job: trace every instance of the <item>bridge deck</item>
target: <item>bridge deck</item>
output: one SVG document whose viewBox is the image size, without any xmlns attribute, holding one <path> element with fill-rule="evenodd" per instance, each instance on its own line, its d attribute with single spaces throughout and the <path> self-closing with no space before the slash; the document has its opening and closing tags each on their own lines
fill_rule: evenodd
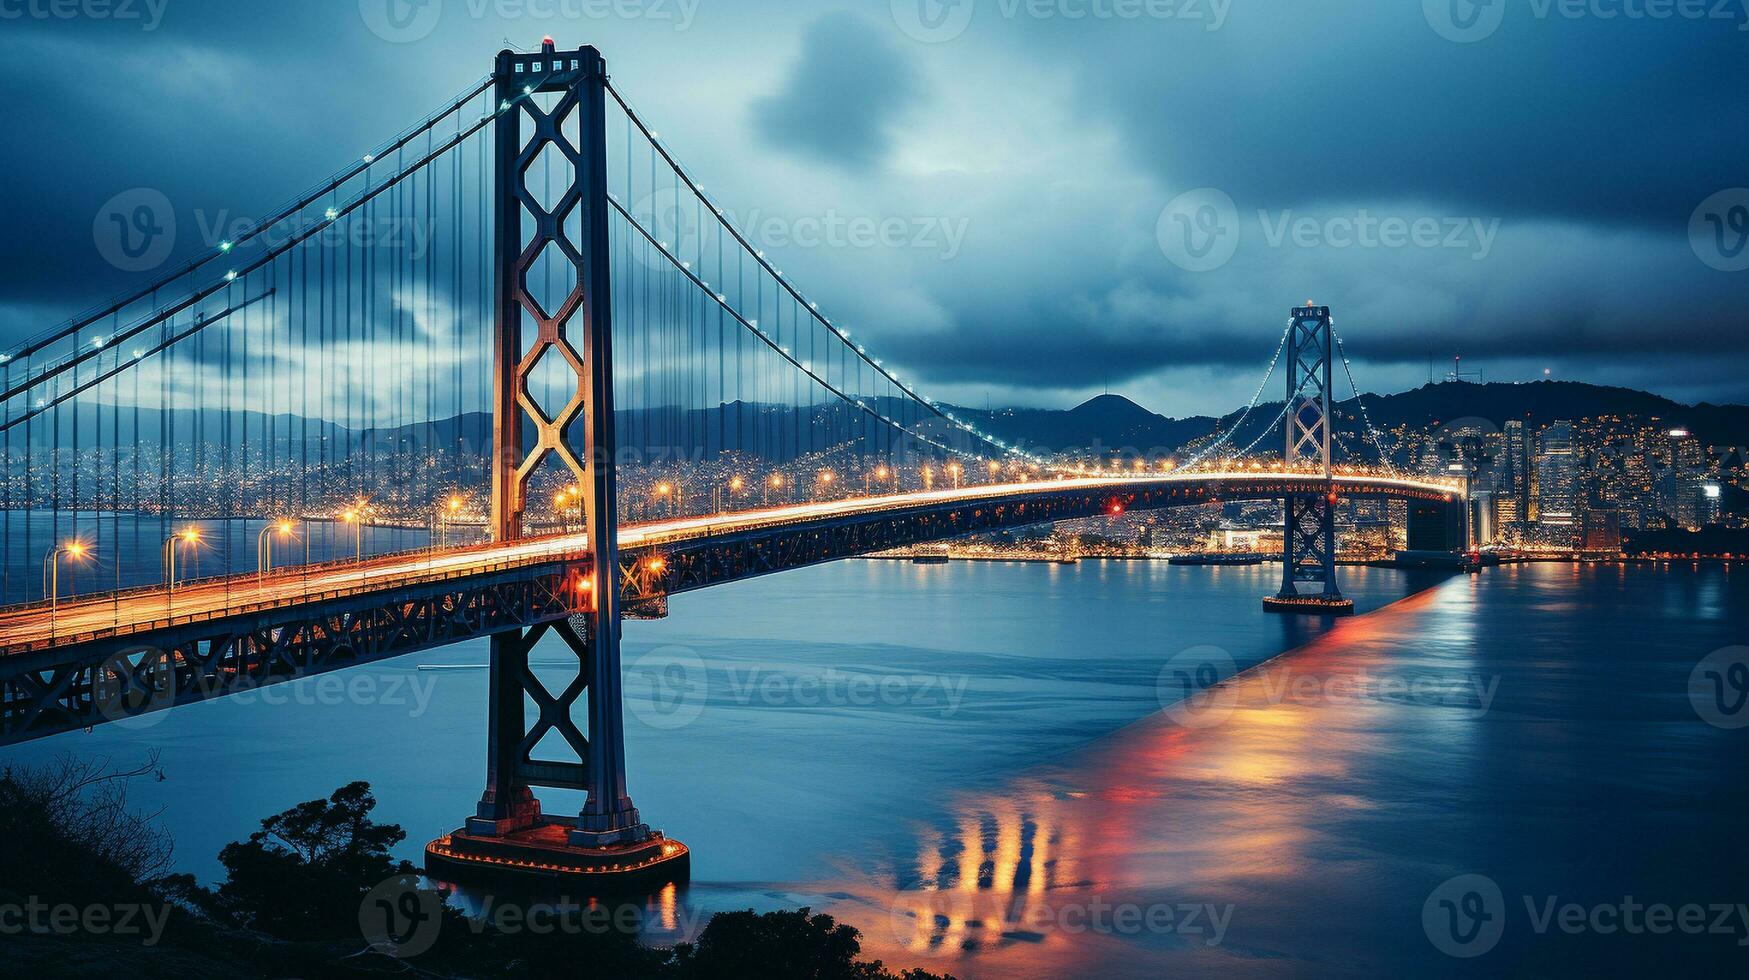
<svg viewBox="0 0 1749 980">
<path fill-rule="evenodd" d="M 587 557 L 587 536 L 573 533 L 449 551 L 424 551 L 329 565 L 296 567 L 260 577 L 247 574 L 183 584 L 171 591 L 159 586 L 64 599 L 53 609 L 44 601 L 0 611 L 0 656 L 109 636 L 128 635 L 250 612 L 285 608 L 342 597 L 385 592 L 421 583 L 451 581 Z M 1284 477 L 1300 476 L 1267 471 L 1062 479 L 845 499 L 672 520 L 624 527 L 618 536 L 623 552 L 657 550 L 749 532 L 778 531 L 788 526 L 827 525 L 856 518 L 962 505 L 994 504 L 1068 492 L 1109 493 L 1178 485 L 1203 485 L 1235 497 L 1276 494 Z M 1367 476 L 1337 476 L 1337 490 L 1344 495 L 1450 496 L 1456 489 L 1439 481 Z"/>
</svg>

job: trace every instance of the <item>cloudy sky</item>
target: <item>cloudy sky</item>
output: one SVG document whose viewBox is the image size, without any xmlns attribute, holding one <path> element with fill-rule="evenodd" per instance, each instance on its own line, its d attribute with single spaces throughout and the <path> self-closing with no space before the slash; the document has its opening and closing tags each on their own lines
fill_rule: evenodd
<svg viewBox="0 0 1749 980">
<path fill-rule="evenodd" d="M 1685 400 L 1749 401 L 1749 0 L 1655 3 L 1621 0 L 598 0 L 0 0 L 0 70 L 9 113 L 0 175 L 8 234 L 0 239 L 0 339 L 22 339 L 140 280 L 104 261 L 95 229 L 106 201 L 138 187 L 161 190 L 177 212 L 177 252 L 193 252 L 217 218 L 266 212 L 410 124 L 485 73 L 499 47 L 596 44 L 622 89 L 688 166 L 814 298 L 923 389 L 953 401 L 1067 406 L 1110 387 L 1167 414 L 1222 410 L 1249 399 L 1291 306 L 1310 298 L 1332 306 L 1365 389 L 1415 387 L 1458 354 L 1490 379 L 1567 378 L 1639 386 Z"/>
</svg>

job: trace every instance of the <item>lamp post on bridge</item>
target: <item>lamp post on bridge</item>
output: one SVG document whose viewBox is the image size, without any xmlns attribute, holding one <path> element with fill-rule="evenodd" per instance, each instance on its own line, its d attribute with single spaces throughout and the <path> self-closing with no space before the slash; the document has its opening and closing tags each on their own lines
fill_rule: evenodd
<svg viewBox="0 0 1749 980">
<path fill-rule="evenodd" d="M 196 546 L 200 543 L 201 537 L 198 527 L 190 526 L 180 532 L 174 533 L 165 539 L 163 546 L 164 566 L 167 588 L 167 596 L 174 591 L 177 582 L 176 567 L 176 558 L 179 545 Z"/>
<path fill-rule="evenodd" d="M 438 541 L 439 550 L 447 550 L 447 529 L 463 505 L 459 496 L 452 495 L 437 511 Z"/>
<path fill-rule="evenodd" d="M 263 588 L 265 574 L 271 569 L 272 542 L 271 536 L 274 532 L 288 538 L 293 535 L 295 525 L 289 520 L 281 520 L 267 524 L 258 535 L 257 545 L 258 555 L 258 590 Z"/>
<path fill-rule="evenodd" d="M 355 539 L 355 563 L 362 563 L 362 530 L 368 516 L 369 508 L 366 503 L 362 502 L 357 506 L 342 513 L 342 521 L 353 526 Z"/>
<path fill-rule="evenodd" d="M 44 592 L 49 598 L 51 615 L 50 622 L 50 640 L 54 639 L 56 632 L 58 609 L 58 580 L 59 560 L 64 555 L 76 561 L 82 561 L 89 553 L 88 547 L 81 541 L 76 539 L 66 544 L 51 548 L 44 558 Z"/>
</svg>

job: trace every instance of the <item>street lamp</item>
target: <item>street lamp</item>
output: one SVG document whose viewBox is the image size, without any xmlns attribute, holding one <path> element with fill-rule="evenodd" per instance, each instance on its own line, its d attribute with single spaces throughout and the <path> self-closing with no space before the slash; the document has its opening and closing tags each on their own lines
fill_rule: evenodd
<svg viewBox="0 0 1749 980">
<path fill-rule="evenodd" d="M 76 539 L 66 544 L 53 548 L 44 557 L 44 591 L 50 598 L 51 609 L 50 638 L 55 636 L 58 607 L 58 572 L 60 556 L 64 555 L 75 561 L 82 561 L 89 553 L 86 544 Z"/>
<path fill-rule="evenodd" d="M 775 473 L 771 475 L 766 483 L 764 502 L 766 506 L 770 505 L 771 490 L 781 490 L 784 485 L 784 479 L 781 474 Z"/>
<path fill-rule="evenodd" d="M 258 536 L 258 590 L 260 587 L 265 574 L 271 568 L 271 534 L 276 533 L 289 538 L 294 533 L 294 524 L 288 520 L 282 520 L 265 526 Z"/>
<path fill-rule="evenodd" d="M 964 468 L 956 461 L 947 464 L 946 469 L 953 481 L 954 489 L 960 489 L 960 478 Z"/>
<path fill-rule="evenodd" d="M 733 509 L 734 499 L 745 486 L 745 481 L 741 476 L 735 475 L 728 482 L 730 509 Z M 721 489 L 713 491 L 713 511 L 723 511 L 721 496 Z"/>
<path fill-rule="evenodd" d="M 180 545 L 197 546 L 202 538 L 198 527 L 191 526 L 166 538 L 164 542 L 164 565 L 168 592 L 173 592 L 176 584 L 176 553 Z"/>
<path fill-rule="evenodd" d="M 447 501 L 443 507 L 438 510 L 437 517 L 439 536 L 439 549 L 447 548 L 447 530 L 449 523 L 453 521 L 463 504 L 462 500 L 457 496 L 452 495 Z"/>
<path fill-rule="evenodd" d="M 358 508 L 349 509 L 342 514 L 342 520 L 346 523 L 353 525 L 355 534 L 355 562 L 362 562 L 362 530 L 366 514 L 366 507 L 361 504 Z"/>
<path fill-rule="evenodd" d="M 559 519 L 561 530 L 569 530 L 568 514 L 566 504 L 571 493 L 566 489 L 554 493 L 554 507 Z"/>
</svg>

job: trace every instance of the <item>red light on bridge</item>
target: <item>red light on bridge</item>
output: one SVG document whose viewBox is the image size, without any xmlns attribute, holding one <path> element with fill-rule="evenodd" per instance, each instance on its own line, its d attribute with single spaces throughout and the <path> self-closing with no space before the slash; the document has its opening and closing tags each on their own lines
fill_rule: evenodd
<svg viewBox="0 0 1749 980">
<path fill-rule="evenodd" d="M 1110 505 L 1109 510 L 1110 515 L 1114 517 L 1123 515 L 1125 509 L 1123 503 L 1113 500 Z"/>
</svg>

